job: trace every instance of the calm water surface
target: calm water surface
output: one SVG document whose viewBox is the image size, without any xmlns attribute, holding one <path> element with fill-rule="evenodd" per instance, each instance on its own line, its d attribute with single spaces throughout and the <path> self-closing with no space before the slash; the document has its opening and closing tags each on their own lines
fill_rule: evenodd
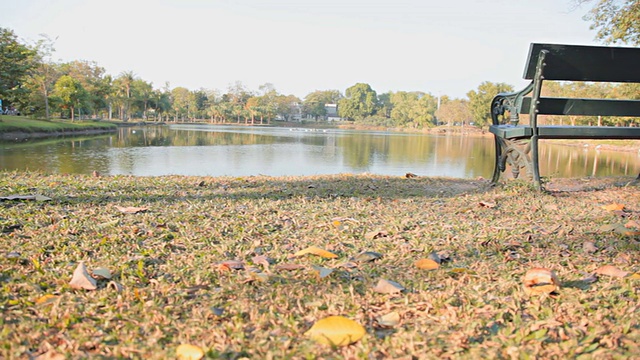
<svg viewBox="0 0 640 360">
<path fill-rule="evenodd" d="M 194 125 L 170 125 L 119 129 L 117 133 L 90 137 L 30 141 L 19 143 L 0 143 L 0 167 L 5 169 L 38 170 L 49 173 L 75 173 L 88 174 L 94 171 L 109 175 L 124 174 L 142 176 L 166 175 L 170 174 L 224 176 L 269 175 L 273 176 L 351 173 L 369 173 L 385 175 L 403 175 L 408 172 L 426 176 L 442 176 L 460 178 L 488 177 L 492 176 L 494 151 L 492 138 L 367 131 L 357 131 L 330 129 L 322 130 L 292 128 Z M 599 151 L 592 149 L 543 144 L 540 157 L 542 174 L 563 177 L 622 175 L 638 174 L 640 158 L 636 153 Z"/>
</svg>

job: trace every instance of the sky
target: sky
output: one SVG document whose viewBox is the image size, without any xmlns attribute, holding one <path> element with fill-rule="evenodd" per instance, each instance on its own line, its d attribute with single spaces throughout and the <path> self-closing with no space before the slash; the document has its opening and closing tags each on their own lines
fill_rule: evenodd
<svg viewBox="0 0 640 360">
<path fill-rule="evenodd" d="M 586 6 L 575 8 L 573 0 L 228 0 L 0 0 L 0 27 L 10 28 L 25 42 L 35 42 L 44 34 L 55 40 L 53 60 L 64 62 L 76 60 L 94 61 L 114 77 L 129 71 L 158 88 L 183 86 L 191 90 L 206 89 L 224 92 L 239 81 L 249 90 L 258 92 L 260 86 L 270 82 L 280 94 L 303 97 L 316 90 L 344 90 L 357 83 L 368 83 L 378 94 L 390 91 L 418 91 L 461 98 L 485 81 L 502 82 L 521 88 L 527 85 L 522 76 L 530 42 L 540 42 L 595 45 L 595 34 L 583 17 L 590 9 Z"/>
</svg>

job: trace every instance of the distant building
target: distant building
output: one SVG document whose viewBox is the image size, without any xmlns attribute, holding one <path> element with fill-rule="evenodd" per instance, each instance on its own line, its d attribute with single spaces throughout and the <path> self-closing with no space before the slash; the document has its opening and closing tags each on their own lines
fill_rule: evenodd
<svg viewBox="0 0 640 360">
<path fill-rule="evenodd" d="M 326 120 L 330 122 L 335 121 L 341 121 L 342 119 L 338 114 L 338 105 L 336 104 L 325 104 L 326 118 Z"/>
</svg>

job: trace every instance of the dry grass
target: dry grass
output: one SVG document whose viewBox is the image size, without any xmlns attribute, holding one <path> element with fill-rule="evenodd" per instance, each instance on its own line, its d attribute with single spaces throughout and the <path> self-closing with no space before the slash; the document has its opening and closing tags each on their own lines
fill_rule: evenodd
<svg viewBox="0 0 640 360">
<path fill-rule="evenodd" d="M 601 276 L 596 280 L 588 275 L 603 265 L 613 265 L 630 272 L 640 271 L 639 237 L 610 230 L 617 224 L 627 224 L 631 231 L 640 219 L 640 190 L 636 185 L 624 187 L 611 183 L 630 179 L 600 179 L 600 183 L 578 182 L 579 187 L 550 186 L 554 191 L 542 194 L 517 181 L 491 189 L 484 180 L 360 176 L 207 178 L 203 177 L 98 177 L 5 172 L 0 173 L 0 196 L 42 194 L 52 201 L 8 200 L 0 202 L 0 307 L 1 311 L 0 356 L 7 359 L 46 356 L 161 359 L 174 357 L 177 346 L 186 342 L 203 348 L 208 358 L 298 359 L 311 358 L 385 359 L 474 358 L 631 358 L 640 354 L 638 279 Z M 363 324 L 368 334 L 355 344 L 334 349 L 317 344 L 303 335 L 315 321 L 330 315 L 341 315 Z M 522 291 L 522 275 L 536 265 L 553 269 L 564 286 L 554 295 L 529 297 Z M 100 266 L 110 269 L 121 291 L 102 280 L 95 291 L 72 290 L 68 283 L 78 262 L 83 260 L 90 270 Z M 337 260 L 310 256 L 292 258 L 294 252 L 313 245 L 339 254 Z M 446 260 L 437 271 L 419 270 L 413 263 L 435 252 Z M 395 294 L 379 294 L 372 289 L 381 278 L 399 282 L 407 291 Z M 381 326 L 375 318 L 393 312 L 400 314 L 400 323 L 390 327 Z M 381 252 L 383 258 L 370 262 L 349 260 L 363 251 Z M 227 260 L 241 260 L 246 269 L 234 270 L 220 263 Z M 626 211 L 606 211 L 601 205 L 624 203 Z M 312 265 L 335 270 L 328 276 L 319 278 Z M 117 207 L 140 207 L 148 210 L 132 214 L 122 213 Z M 303 270 L 277 269 L 281 264 L 302 264 Z M 253 259 L 257 254 L 267 256 L 271 265 Z M 593 242 L 598 249 L 586 251 L 584 242 Z"/>
</svg>

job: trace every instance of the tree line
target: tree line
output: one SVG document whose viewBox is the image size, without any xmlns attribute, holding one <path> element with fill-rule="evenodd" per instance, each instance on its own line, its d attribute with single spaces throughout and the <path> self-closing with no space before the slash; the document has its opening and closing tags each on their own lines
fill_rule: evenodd
<svg viewBox="0 0 640 360">
<path fill-rule="evenodd" d="M 268 123 L 274 120 L 308 119 L 318 121 L 327 117 L 326 104 L 337 104 L 339 118 L 361 124 L 419 129 L 442 125 L 472 124 L 481 127 L 490 124 L 490 102 L 497 93 L 513 91 L 512 85 L 487 81 L 467 93 L 465 98 L 452 98 L 419 91 L 398 91 L 379 94 L 367 83 L 357 83 L 342 92 L 338 90 L 315 90 L 301 99 L 293 95 L 280 94 L 271 83 L 263 84 L 257 91 L 248 90 L 240 81 L 230 85 L 226 91 L 202 89 L 192 90 L 182 87 L 170 88 L 168 84 L 161 88 L 154 88 L 152 83 L 139 78 L 131 71 L 121 73 L 114 78 L 95 62 L 81 61 L 58 63 L 51 61 L 55 42 L 45 36 L 33 43 L 22 42 L 11 29 L 0 28 L 0 99 L 26 115 L 48 119 L 52 117 L 70 118 L 87 117 L 127 121 L 134 119 L 157 121 L 189 121 L 204 120 L 215 123 Z M 592 28 L 598 31 L 596 37 L 606 43 L 623 43 L 640 45 L 640 5 L 638 0 L 598 0 L 585 19 L 592 22 Z M 607 98 L 614 97 L 640 98 L 640 86 L 630 84 L 549 83 L 543 95 L 550 96 Z M 630 125 L 633 119 L 574 117 L 567 120 L 573 124 Z M 560 123 L 567 119 L 548 117 L 541 122 Z M 579 5 L 593 0 L 573 0 Z"/>
</svg>

